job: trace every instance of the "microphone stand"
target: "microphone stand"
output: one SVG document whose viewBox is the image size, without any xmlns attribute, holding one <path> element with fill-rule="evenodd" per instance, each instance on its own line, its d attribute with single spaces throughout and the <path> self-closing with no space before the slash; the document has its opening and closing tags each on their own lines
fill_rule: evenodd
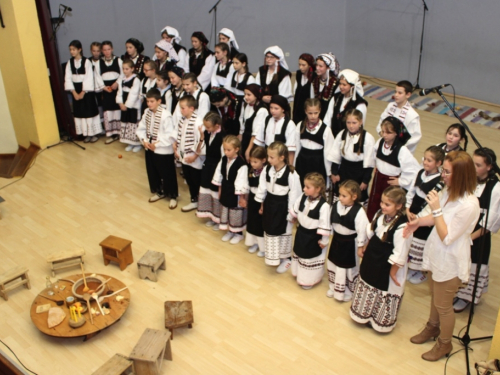
<svg viewBox="0 0 500 375">
<path fill-rule="evenodd" d="M 419 82 L 420 77 L 421 63 L 423 47 L 423 42 L 425 25 L 425 21 L 426 11 L 430 11 L 429 10 L 426 4 L 425 0 L 422 0 L 424 8 L 423 17 L 423 22 L 421 35 L 420 50 L 419 61 L 417 78 L 416 83 L 414 88 L 417 89 L 421 88 L 420 87 Z"/>
<path fill-rule="evenodd" d="M 470 311 L 465 333 L 464 333 L 462 337 L 453 335 L 465 348 L 466 366 L 467 375 L 471 374 L 470 369 L 469 350 L 472 350 L 469 345 L 472 341 L 485 340 L 490 340 L 493 336 L 488 336 L 473 338 L 471 338 L 469 334 L 474 314 L 477 288 L 483 259 L 485 241 L 486 229 L 489 217 L 491 194 L 487 200 L 487 207 L 485 216 L 484 225 L 481 229 L 478 263 L 476 264 L 476 268 L 473 288 L 472 293 L 472 301 L 470 304 Z M 457 119 L 469 134 L 471 138 L 479 149 L 484 149 L 469 128 L 456 112 L 455 110 L 448 101 L 439 88 L 435 89 L 435 90 L 439 95 Z M 496 174 L 500 174 L 500 170 L 497 164 L 492 159 L 491 162 L 492 168 Z"/>
<path fill-rule="evenodd" d="M 219 3 L 223 0 L 218 0 L 216 4 L 210 9 L 208 13 L 210 14 L 210 13 L 214 12 L 214 36 L 215 34 L 214 43 L 214 49 L 215 47 L 215 46 L 217 38 L 217 10 Z"/>
</svg>

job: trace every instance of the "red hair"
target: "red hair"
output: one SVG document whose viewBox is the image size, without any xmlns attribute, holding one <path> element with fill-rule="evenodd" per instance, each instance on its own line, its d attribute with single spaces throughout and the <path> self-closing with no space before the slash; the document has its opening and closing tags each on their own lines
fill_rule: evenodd
<svg viewBox="0 0 500 375">
<path fill-rule="evenodd" d="M 473 161 L 470 155 L 463 151 L 454 151 L 447 154 L 444 160 L 450 162 L 452 169 L 450 186 L 448 188 L 450 201 L 455 201 L 461 197 L 466 193 L 473 194 L 477 185 L 476 173 Z"/>
</svg>

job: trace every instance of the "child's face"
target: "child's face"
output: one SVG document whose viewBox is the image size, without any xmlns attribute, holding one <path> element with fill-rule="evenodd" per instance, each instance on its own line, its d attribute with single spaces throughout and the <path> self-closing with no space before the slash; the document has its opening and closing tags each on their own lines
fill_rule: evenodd
<svg viewBox="0 0 500 375">
<path fill-rule="evenodd" d="M 473 155 L 473 160 L 476 172 L 477 177 L 481 179 L 485 179 L 488 175 L 492 167 L 491 165 L 487 165 L 484 157 L 476 155 Z"/>
<path fill-rule="evenodd" d="M 180 103 L 180 108 L 182 116 L 186 118 L 190 118 L 194 111 L 195 110 L 194 107 L 189 107 L 185 102 L 181 102 L 183 103 Z"/>
<path fill-rule="evenodd" d="M 313 124 L 317 123 L 318 122 L 321 110 L 320 110 L 319 106 L 308 106 L 306 109 L 305 113 L 309 122 Z"/>
<path fill-rule="evenodd" d="M 106 59 L 110 59 L 113 55 L 113 48 L 109 45 L 105 45 L 103 46 L 102 47 L 102 52 L 104 56 Z"/>
<path fill-rule="evenodd" d="M 189 94 L 193 94 L 196 90 L 197 89 L 196 82 L 192 81 L 189 79 L 185 80 L 182 80 L 182 83 L 184 91 Z"/>
<path fill-rule="evenodd" d="M 80 57 L 81 55 L 81 49 L 77 48 L 73 46 L 70 46 L 69 49 L 70 54 L 73 58 Z"/>
<path fill-rule="evenodd" d="M 173 44 L 173 37 L 171 37 L 165 32 L 163 33 L 162 34 L 162 39 L 166 40 L 168 42 Z"/>
<path fill-rule="evenodd" d="M 277 57 L 270 53 L 267 53 L 265 56 L 265 62 L 267 66 L 274 66 L 278 60 Z"/>
<path fill-rule="evenodd" d="M 267 159 L 270 165 L 275 167 L 283 164 L 284 162 L 284 154 L 283 156 L 279 156 L 277 150 L 272 150 L 268 149 L 267 151 L 268 157 L 268 159 Z"/>
<path fill-rule="evenodd" d="M 219 43 L 224 43 L 229 44 L 230 39 L 226 36 L 222 34 L 219 34 Z"/>
<path fill-rule="evenodd" d="M 173 86 L 178 87 L 182 85 L 182 81 L 181 77 L 180 77 L 176 74 L 172 72 L 169 72 L 168 74 L 170 81 Z"/>
<path fill-rule="evenodd" d="M 327 72 L 328 68 L 324 61 L 319 59 L 317 60 L 316 61 L 316 72 L 318 76 L 322 76 Z"/>
<path fill-rule="evenodd" d="M 218 108 L 227 106 L 228 104 L 228 99 L 226 95 L 221 101 L 217 102 L 211 102 L 211 104 Z"/>
<path fill-rule="evenodd" d="M 239 148 L 238 148 L 234 146 L 230 143 L 223 143 L 223 147 L 225 156 L 229 159 L 233 159 L 237 157 L 238 156 Z"/>
<path fill-rule="evenodd" d="M 156 100 L 155 98 L 146 98 L 148 108 L 152 111 L 155 112 L 161 104 L 161 99 Z"/>
<path fill-rule="evenodd" d="M 346 121 L 346 126 L 349 132 L 353 134 L 357 133 L 361 127 L 362 126 L 362 122 L 358 120 L 358 118 L 352 115 L 348 115 Z"/>
<path fill-rule="evenodd" d="M 461 136 L 459 130 L 455 128 L 452 128 L 447 132 L 446 137 L 446 141 L 448 149 L 452 149 L 457 147 L 459 144 L 461 140 Z"/>
<path fill-rule="evenodd" d="M 251 167 L 255 170 L 260 170 L 262 167 L 263 169 L 264 164 L 266 161 L 266 159 L 260 159 L 253 157 L 251 157 L 250 160 Z"/>
<path fill-rule="evenodd" d="M 168 56 L 168 53 L 165 51 L 157 47 L 155 47 L 155 54 L 158 60 L 162 62 L 166 60 Z"/>
<path fill-rule="evenodd" d="M 239 71 L 244 65 L 238 60 L 235 58 L 233 58 L 232 63 L 233 63 L 233 67 L 235 71 Z"/>
<path fill-rule="evenodd" d="M 157 77 L 156 83 L 157 83 L 158 88 L 163 89 L 164 89 L 168 86 L 169 82 L 160 77 Z"/>
<path fill-rule="evenodd" d="M 394 141 L 397 135 L 390 127 L 386 125 L 382 125 L 382 137 L 387 144 L 392 144 Z"/>
<path fill-rule="evenodd" d="M 306 75 L 309 69 L 309 65 L 305 60 L 299 59 L 298 63 L 299 67 L 299 71 L 300 70 L 302 74 Z"/>
<path fill-rule="evenodd" d="M 92 46 L 91 49 L 91 53 L 94 60 L 96 60 L 100 59 L 101 52 L 101 48 L 97 46 Z"/>
<path fill-rule="evenodd" d="M 132 44 L 130 43 L 126 43 L 126 51 L 129 56 L 133 58 L 134 57 L 137 55 L 137 51 L 136 47 Z"/>
<path fill-rule="evenodd" d="M 339 84 L 339 89 L 342 95 L 348 95 L 350 92 L 352 86 L 344 79 L 340 79 Z"/>
<path fill-rule="evenodd" d="M 315 198 L 315 197 L 319 196 L 321 189 L 320 187 L 315 187 L 312 182 L 312 181 L 306 179 L 304 182 L 304 186 L 303 191 L 306 196 Z"/>
<path fill-rule="evenodd" d="M 253 105 L 256 103 L 257 99 L 257 98 L 252 92 L 248 90 L 244 90 L 245 96 L 244 94 L 244 99 L 248 104 Z"/>
<path fill-rule="evenodd" d="M 201 50 L 202 46 L 202 45 L 201 41 L 197 38 L 196 37 L 192 37 L 191 40 L 192 45 L 195 50 L 197 51 Z"/>
<path fill-rule="evenodd" d="M 156 74 L 155 69 L 153 68 L 148 64 L 146 64 L 143 69 L 144 73 L 147 78 L 151 78 L 151 79 L 155 78 Z"/>
<path fill-rule="evenodd" d="M 440 160 L 438 163 L 435 159 L 434 155 L 430 151 L 426 151 L 424 154 L 423 161 L 423 166 L 425 171 L 429 173 L 436 173 L 441 164 Z"/>
<path fill-rule="evenodd" d="M 396 86 L 395 90 L 394 99 L 397 105 L 400 106 L 404 105 L 407 102 L 411 95 L 411 91 L 410 93 L 406 93 L 404 88 L 399 86 Z"/>
<path fill-rule="evenodd" d="M 380 205 L 383 214 L 387 215 L 391 217 L 395 216 L 402 207 L 401 203 L 397 205 L 393 202 L 385 195 L 383 193 Z"/>
<path fill-rule="evenodd" d="M 339 200 L 343 206 L 352 206 L 355 202 L 357 198 L 357 196 L 355 195 L 351 195 L 351 193 L 349 191 L 342 187 L 340 187 L 339 190 Z"/>
<path fill-rule="evenodd" d="M 284 118 L 285 113 L 284 109 L 280 106 L 276 104 L 272 103 L 270 105 L 270 112 L 272 116 L 276 119 L 281 119 L 283 116 Z"/>
<path fill-rule="evenodd" d="M 220 125 L 215 125 L 212 123 L 208 121 L 204 121 L 204 126 L 207 131 L 207 132 L 211 133 L 215 132 L 220 129 Z"/>
<path fill-rule="evenodd" d="M 217 61 L 221 61 L 223 59 L 227 57 L 227 53 L 228 52 L 224 51 L 218 47 L 216 47 L 214 53 L 217 60 Z"/>
<path fill-rule="evenodd" d="M 128 64 L 124 64 L 122 68 L 123 70 L 124 75 L 127 77 L 131 76 L 133 72 L 133 68 L 131 68 Z"/>
</svg>

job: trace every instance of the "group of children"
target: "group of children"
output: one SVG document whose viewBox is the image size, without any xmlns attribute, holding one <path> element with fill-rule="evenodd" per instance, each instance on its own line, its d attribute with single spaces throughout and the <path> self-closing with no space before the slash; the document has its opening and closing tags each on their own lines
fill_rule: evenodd
<svg viewBox="0 0 500 375">
<path fill-rule="evenodd" d="M 189 52 L 178 44 L 181 40 L 175 28 L 167 26 L 155 48 L 155 60 L 140 55 L 145 48 L 135 39 L 129 39 L 123 60 L 114 56 L 111 42 L 92 43 L 93 59 L 82 58 L 80 42 L 74 40 L 70 45 L 71 58 L 66 68 L 66 89 L 72 93 L 77 133 L 87 137 L 84 141 L 95 142 L 102 131 L 98 107 L 102 107 L 106 144 L 118 140 L 128 144 L 126 150 L 138 151 L 144 149 L 152 203 L 169 197 L 169 209 L 177 208 L 178 191 L 176 162 L 182 166 L 182 176 L 189 188 L 190 202 L 182 208 L 183 213 L 195 210 L 198 217 L 208 219 L 206 226 L 214 230 L 225 230 L 222 240 L 237 244 L 244 239 L 249 252 L 265 258 L 265 263 L 284 273 L 290 268 L 299 285 L 307 290 L 322 281 L 326 264 L 329 282 L 327 296 L 340 301 L 352 301 L 350 313 L 354 321 L 371 324 L 376 331 L 389 332 L 394 328 L 406 280 L 417 285 L 427 278 L 421 271 L 424 244 L 432 228 L 420 228 L 412 237 L 402 238 L 405 224 L 426 209 L 425 196 L 432 190 L 441 190 L 441 168 L 446 153 L 467 147 L 466 131 L 459 123 L 449 126 L 444 143 L 426 148 L 421 165 L 413 155 L 421 136 L 419 116 L 408 101 L 414 89 L 409 81 L 396 83 L 394 98 L 382 114 L 377 126 L 378 140 L 364 128 L 367 106 L 359 74 L 349 69 L 341 70 L 335 55 L 327 53 L 314 57 L 308 54 L 301 54 L 294 86 L 282 49 L 275 45 L 265 50 L 265 62 L 255 77 L 249 73 L 246 54 L 240 53 L 232 30 L 222 29 L 214 53 L 207 48 L 208 41 L 201 31 L 193 33 Z M 494 153 L 489 150 L 474 155 L 479 184 L 477 193 L 483 209 L 490 212 L 488 223 L 483 216 L 473 237 L 476 244 L 484 226 L 488 236 L 500 226 L 496 213 L 500 204 L 500 186 L 490 171 Z M 462 311 L 472 300 L 470 287 L 457 294 L 456 311 Z M 487 288 L 487 257 L 471 260 L 483 263 L 480 286 L 475 303 Z M 291 100 L 294 104 L 293 118 L 290 105 Z M 294 223 L 298 228 L 293 239 Z"/>
</svg>

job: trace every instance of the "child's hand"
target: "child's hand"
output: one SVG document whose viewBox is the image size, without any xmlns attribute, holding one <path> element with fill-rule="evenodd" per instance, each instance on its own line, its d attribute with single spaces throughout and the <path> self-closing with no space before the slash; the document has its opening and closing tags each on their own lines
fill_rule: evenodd
<svg viewBox="0 0 500 375">
<path fill-rule="evenodd" d="M 263 204 L 262 202 L 260 209 L 259 210 L 259 214 L 261 214 L 262 216 L 263 212 Z"/>
<path fill-rule="evenodd" d="M 82 99 L 84 98 L 85 94 L 85 92 L 83 91 L 79 94 L 79 98 Z"/>
<path fill-rule="evenodd" d="M 414 221 L 417 217 L 416 215 L 410 212 L 409 208 L 406 208 L 406 214 L 408 218 L 408 221 Z"/>
<path fill-rule="evenodd" d="M 390 177 L 388 181 L 388 184 L 394 186 L 400 186 L 399 183 L 399 177 Z"/>
<path fill-rule="evenodd" d="M 219 186 L 218 191 L 218 196 L 220 202 L 221 194 L 221 186 Z"/>
<path fill-rule="evenodd" d="M 120 103 L 119 106 L 122 112 L 123 111 L 127 111 L 127 107 L 122 103 Z"/>
<path fill-rule="evenodd" d="M 248 164 L 250 164 L 250 148 L 248 148 L 245 153 L 245 158 Z"/>
<path fill-rule="evenodd" d="M 112 91 L 112 88 L 109 86 L 105 86 L 104 90 L 109 93 L 113 92 Z"/>
<path fill-rule="evenodd" d="M 118 82 L 117 81 L 113 83 L 110 88 L 111 90 L 110 92 L 114 90 L 117 90 L 118 86 Z"/>
<path fill-rule="evenodd" d="M 184 161 L 189 164 L 195 161 L 197 156 L 195 155 L 197 154 L 191 154 L 193 155 L 185 156 Z"/>
<path fill-rule="evenodd" d="M 361 183 L 360 186 L 360 190 L 363 191 L 367 189 L 368 185 L 365 183 Z"/>
<path fill-rule="evenodd" d="M 396 264 L 391 265 L 390 276 L 394 283 L 399 287 L 401 286 L 396 277 L 396 273 L 397 273 L 400 267 Z"/>
<path fill-rule="evenodd" d="M 270 95 L 266 95 L 262 97 L 262 101 L 266 103 L 270 103 L 270 102 L 272 98 L 272 96 Z"/>
<path fill-rule="evenodd" d="M 174 157 L 177 161 L 181 161 L 181 159 L 179 153 L 176 151 L 174 151 Z"/>
<path fill-rule="evenodd" d="M 340 181 L 340 176 L 338 175 L 331 175 L 330 178 L 333 184 L 334 184 Z"/>
<path fill-rule="evenodd" d="M 297 218 L 292 216 L 291 217 L 290 222 L 294 224 L 297 223 Z"/>
<path fill-rule="evenodd" d="M 247 201 L 244 196 L 240 196 L 239 198 L 239 202 L 238 203 L 239 207 L 244 208 L 248 207 L 247 206 Z"/>
<path fill-rule="evenodd" d="M 366 250 L 367 245 L 360 247 L 358 247 L 357 254 L 359 258 L 363 258 L 365 250 Z"/>
<path fill-rule="evenodd" d="M 415 219 L 408 222 L 403 230 L 403 238 L 407 238 L 418 229 L 419 225 L 419 219 L 417 216 Z"/>
<path fill-rule="evenodd" d="M 80 100 L 80 97 L 78 93 L 75 92 L 77 91 L 72 91 L 73 96 L 75 100 Z"/>
<path fill-rule="evenodd" d="M 149 143 L 149 148 L 151 151 L 155 151 L 156 147 L 156 143 L 159 143 L 157 142 L 155 143 Z"/>
<path fill-rule="evenodd" d="M 320 239 L 318 242 L 318 245 L 322 248 L 320 249 L 324 249 L 327 245 L 328 244 L 323 244 Z"/>
</svg>

